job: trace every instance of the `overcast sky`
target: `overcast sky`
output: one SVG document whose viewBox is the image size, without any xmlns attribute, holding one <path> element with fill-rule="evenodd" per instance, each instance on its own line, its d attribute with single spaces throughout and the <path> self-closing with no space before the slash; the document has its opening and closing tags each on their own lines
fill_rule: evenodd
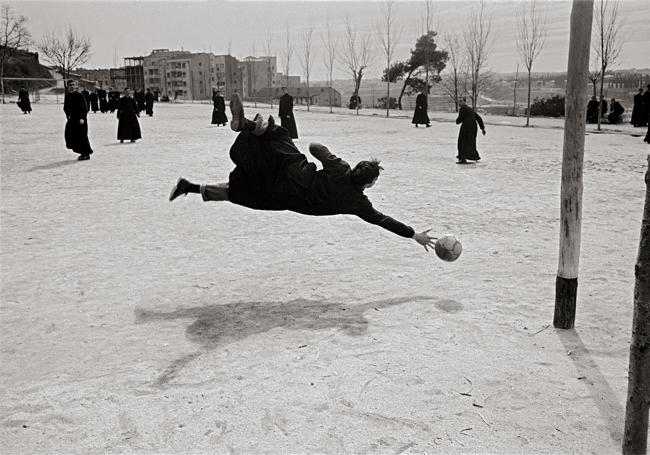
<svg viewBox="0 0 650 455">
<path fill-rule="evenodd" d="M 273 54 L 280 55 L 286 46 L 286 31 L 288 26 L 294 49 L 290 74 L 302 74 L 299 58 L 302 35 L 311 22 L 315 30 L 313 39 L 314 67 L 311 73 L 311 80 L 324 80 L 326 72 L 323 62 L 324 49 L 322 38 L 328 19 L 333 31 L 342 37 L 346 17 L 362 31 L 377 34 L 375 24 L 381 17 L 382 3 L 377 1 L 297 2 L 264 1 L 260 2 L 207 0 L 155 1 L 38 1 L 22 0 L 18 2 L 7 2 L 16 13 L 28 16 L 28 26 L 36 42 L 47 30 L 61 35 L 68 25 L 92 40 L 92 56 L 85 68 L 105 68 L 123 64 L 123 57 L 148 55 L 152 49 L 162 48 L 212 52 L 216 54 L 226 54 L 230 43 L 232 55 L 240 59 L 251 54 L 266 55 L 267 30 L 272 37 L 271 48 Z M 650 0 L 621 0 L 619 12 L 625 42 L 617 68 L 650 68 Z M 515 71 L 517 64 L 515 43 L 516 29 L 516 15 L 521 3 L 517 1 L 498 2 L 487 0 L 487 12 L 492 18 L 492 44 L 487 67 L 496 72 Z M 534 64 L 533 71 L 566 71 L 568 53 L 570 1 L 538 0 L 548 24 L 548 35 L 544 49 Z M 398 1 L 394 5 L 394 12 L 401 35 L 394 59 L 406 59 L 417 37 L 421 34 L 425 5 L 423 1 Z M 435 31 L 461 34 L 471 11 L 477 9 L 478 1 L 433 1 Z M 375 39 L 375 63 L 367 73 L 367 77 L 379 77 L 386 57 Z M 334 78 L 349 78 L 343 65 L 337 63 Z"/>
</svg>

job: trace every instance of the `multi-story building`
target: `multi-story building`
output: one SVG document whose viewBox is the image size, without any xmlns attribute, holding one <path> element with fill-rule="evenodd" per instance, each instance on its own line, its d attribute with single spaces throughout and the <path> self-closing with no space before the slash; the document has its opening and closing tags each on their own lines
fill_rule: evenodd
<svg viewBox="0 0 650 455">
<path fill-rule="evenodd" d="M 127 86 L 126 74 L 126 70 L 123 68 L 109 68 L 110 80 L 110 87 L 114 90 L 122 93 Z"/>
<path fill-rule="evenodd" d="M 254 57 L 248 56 L 241 63 L 243 84 L 242 91 L 243 98 L 251 98 L 255 97 L 257 92 L 262 89 L 267 89 L 276 85 L 276 56 L 270 56 Z"/>
<path fill-rule="evenodd" d="M 79 76 L 81 80 L 92 82 L 96 88 L 102 88 L 107 89 L 111 86 L 110 69 L 79 69 L 74 72 Z"/>
<path fill-rule="evenodd" d="M 227 98 L 235 89 L 242 93 L 242 82 L 240 64 L 234 57 L 227 55 L 216 55 L 209 53 L 192 53 L 188 51 L 172 51 L 165 49 L 156 49 L 148 56 L 144 57 L 144 80 L 145 86 L 161 96 L 166 95 L 172 99 L 193 100 L 206 100 L 211 99 L 213 90 L 220 89 Z"/>
<path fill-rule="evenodd" d="M 128 88 L 129 87 L 133 90 L 144 90 L 145 86 L 143 66 L 144 61 L 144 57 L 126 57 L 124 60 L 125 77 Z"/>
<path fill-rule="evenodd" d="M 223 96 L 228 99 L 236 89 L 240 94 L 243 93 L 243 84 L 242 69 L 239 61 L 230 55 L 216 55 L 210 54 L 210 83 L 211 91 L 209 96 L 210 98 L 213 90 L 220 90 Z"/>
</svg>

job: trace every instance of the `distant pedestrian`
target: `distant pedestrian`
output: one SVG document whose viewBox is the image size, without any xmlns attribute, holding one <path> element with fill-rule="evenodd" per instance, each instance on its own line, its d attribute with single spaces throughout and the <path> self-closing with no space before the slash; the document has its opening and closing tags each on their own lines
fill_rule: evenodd
<svg viewBox="0 0 650 455">
<path fill-rule="evenodd" d="M 29 93 L 23 85 L 19 90 L 17 105 L 22 110 L 23 114 L 28 114 L 32 112 L 31 103 L 29 97 Z"/>
<path fill-rule="evenodd" d="M 417 128 L 421 124 L 425 124 L 427 128 L 431 126 L 429 117 L 427 111 L 428 107 L 428 103 L 427 98 L 428 90 L 424 91 L 424 90 L 416 96 L 416 104 L 413 116 L 412 122 Z"/>
<path fill-rule="evenodd" d="M 643 88 L 639 88 L 638 93 L 634 96 L 633 101 L 633 108 L 631 118 L 631 124 L 635 127 L 643 126 L 643 118 L 642 120 L 643 112 Z"/>
<path fill-rule="evenodd" d="M 109 109 L 107 97 L 107 92 L 105 89 L 101 88 L 97 90 L 97 92 L 99 103 L 100 112 L 103 113 L 107 112 Z"/>
<path fill-rule="evenodd" d="M 646 91 L 643 94 L 643 108 L 641 120 L 643 122 L 641 126 L 645 126 L 646 124 L 650 125 L 650 84 L 649 84 Z"/>
<path fill-rule="evenodd" d="M 211 124 L 215 124 L 219 126 L 225 126 L 228 120 L 225 110 L 225 103 L 224 99 L 219 90 L 215 90 L 213 93 L 212 101 L 213 99 L 213 108 Z"/>
<path fill-rule="evenodd" d="M 155 96 L 154 95 L 148 87 L 144 98 L 145 102 L 145 109 L 146 115 L 151 116 L 149 117 L 153 116 L 153 105 L 155 100 Z"/>
<path fill-rule="evenodd" d="M 89 97 L 90 101 L 91 109 L 95 114 L 99 109 L 98 102 L 99 98 L 98 95 L 97 90 L 94 90 L 94 91 L 90 93 Z"/>
<path fill-rule="evenodd" d="M 79 93 L 76 81 L 68 80 L 66 88 L 66 92 L 64 100 L 64 110 L 67 120 L 65 128 L 65 136 L 66 147 L 74 152 L 79 154 L 78 160 L 88 160 L 93 152 L 89 142 L 88 135 L 87 115 L 88 109 L 83 95 Z"/>
<path fill-rule="evenodd" d="M 139 114 L 137 105 L 134 99 L 132 98 L 130 89 L 127 87 L 124 92 L 124 96 L 119 99 L 117 109 L 118 127 L 117 138 L 122 144 L 124 140 L 130 140 L 132 143 L 141 138 L 141 132 L 138 120 Z"/>
<path fill-rule="evenodd" d="M 287 129 L 292 139 L 297 139 L 298 137 L 297 129 L 295 120 L 293 112 L 293 97 L 288 94 L 287 87 L 281 87 L 283 94 L 280 98 L 279 107 L 279 116 L 281 120 L 281 126 Z"/>
<path fill-rule="evenodd" d="M 481 159 L 476 147 L 477 127 L 477 123 L 480 128 L 484 136 L 486 133 L 485 127 L 481 117 L 470 107 L 466 103 L 466 98 L 461 98 L 459 113 L 456 123 L 461 125 L 459 132 L 457 147 L 458 147 L 457 164 L 467 164 L 467 160 L 476 161 Z"/>
<path fill-rule="evenodd" d="M 138 109 L 138 113 L 142 112 L 145 108 L 145 95 L 143 91 L 144 90 L 135 90 L 133 95 L 133 99 L 137 102 L 136 103 Z"/>
<path fill-rule="evenodd" d="M 621 123 L 622 119 L 622 115 L 625 110 L 619 102 L 612 98 L 610 105 L 610 112 L 608 116 L 608 122 L 611 124 L 616 124 Z"/>
<path fill-rule="evenodd" d="M 81 93 L 83 96 L 86 103 L 87 110 L 89 113 L 90 109 L 90 94 L 88 90 L 84 87 L 83 86 L 83 91 L 82 89 Z"/>
</svg>

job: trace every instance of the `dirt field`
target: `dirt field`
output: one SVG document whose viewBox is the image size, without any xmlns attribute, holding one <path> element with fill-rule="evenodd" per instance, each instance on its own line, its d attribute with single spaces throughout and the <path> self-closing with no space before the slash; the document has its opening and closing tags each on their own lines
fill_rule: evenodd
<svg viewBox="0 0 650 455">
<path fill-rule="evenodd" d="M 552 328 L 555 278 L 557 269 L 562 120 L 533 119 L 533 129 L 520 127 L 526 120 L 485 115 L 488 136 L 478 138 L 482 162 L 462 167 L 455 164 L 457 127 L 453 115 L 432 113 L 433 128 L 413 128 L 409 119 L 366 115 L 296 111 L 301 151 L 312 141 L 322 142 L 349 163 L 377 156 L 385 169 L 376 186 L 366 192 L 377 209 L 421 230 L 458 235 L 465 249 L 457 263 L 444 263 L 415 243 L 350 216 L 318 217 L 254 211 L 227 203 L 205 203 L 197 196 L 168 203 L 169 190 L 180 174 L 197 182 L 225 181 L 232 165 L 227 153 L 236 133 L 210 125 L 211 105 L 156 105 L 154 118 L 140 117 L 143 139 L 135 144 L 118 144 L 114 115 L 89 114 L 90 139 L 96 154 L 80 163 L 63 143 L 64 115 L 60 104 L 34 104 L 32 115 L 22 115 L 15 105 L 1 105 L 1 316 L 0 452 L 4 454 L 65 453 L 325 453 L 420 454 L 427 453 L 610 454 L 620 452 L 626 392 L 635 264 L 643 205 L 647 146 L 629 124 L 586 137 L 582 246 L 576 330 L 563 331 Z"/>
</svg>

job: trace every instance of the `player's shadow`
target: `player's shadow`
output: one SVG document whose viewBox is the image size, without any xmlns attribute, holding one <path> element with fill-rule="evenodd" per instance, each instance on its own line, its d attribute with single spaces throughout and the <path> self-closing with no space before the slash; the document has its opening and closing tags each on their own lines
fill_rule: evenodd
<svg viewBox="0 0 650 455">
<path fill-rule="evenodd" d="M 27 172 L 39 171 L 40 170 L 47 170 L 54 169 L 65 166 L 75 164 L 77 164 L 78 160 L 74 159 L 76 160 L 65 160 L 52 163 L 44 165 L 38 166 L 33 167 L 27 170 Z"/>
<path fill-rule="evenodd" d="M 570 357 L 579 376 L 589 392 L 594 403 L 598 409 L 604 422 L 606 423 L 611 439 L 620 446 L 623 436 L 621 423 L 624 419 L 624 410 L 615 393 L 605 378 L 575 329 L 565 330 L 557 328 L 556 332 L 566 351 L 571 353 Z"/>
<path fill-rule="evenodd" d="M 179 309 L 174 311 L 164 312 L 136 309 L 135 314 L 137 324 L 150 323 L 157 321 L 184 319 L 195 320 L 186 328 L 186 334 L 189 340 L 202 346 L 203 350 L 212 350 L 221 345 L 238 341 L 253 335 L 267 332 L 276 328 L 285 328 L 293 330 L 319 330 L 336 328 L 351 336 L 360 336 L 366 333 L 368 328 L 368 319 L 363 314 L 369 310 L 376 310 L 418 301 L 437 301 L 438 299 L 428 296 L 413 296 L 401 298 L 386 299 L 357 304 L 352 304 L 303 299 L 297 299 L 286 302 L 244 302 Z M 156 385 L 161 386 L 177 376 L 180 370 L 201 353 L 191 354 L 176 360 L 157 378 Z"/>
</svg>

